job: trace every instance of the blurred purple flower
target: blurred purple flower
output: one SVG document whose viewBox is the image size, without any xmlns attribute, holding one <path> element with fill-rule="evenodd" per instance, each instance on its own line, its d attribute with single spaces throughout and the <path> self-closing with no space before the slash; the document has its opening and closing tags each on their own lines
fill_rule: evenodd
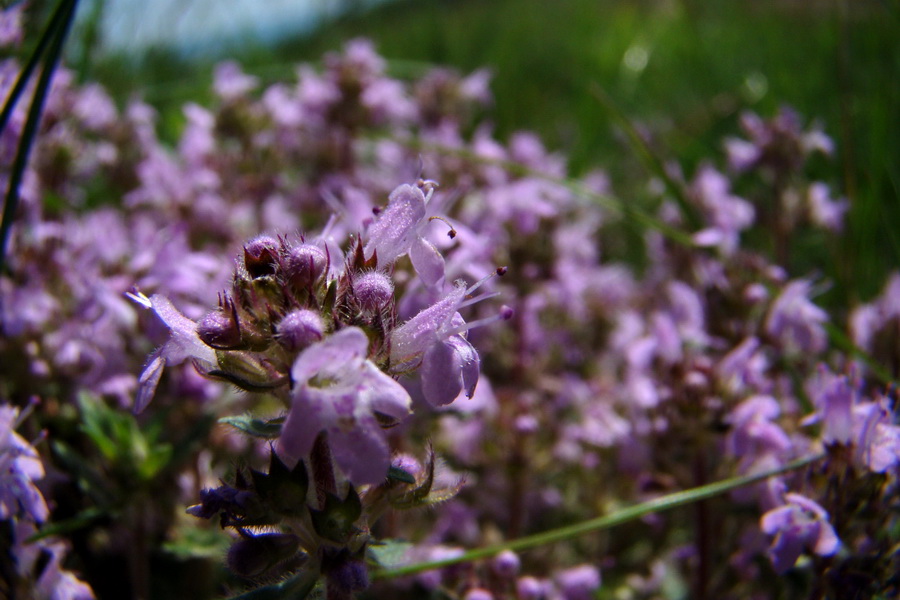
<svg viewBox="0 0 900 600">
<path fill-rule="evenodd" d="M 766 333 L 779 341 L 786 350 L 797 353 L 817 354 L 823 351 L 827 344 L 827 337 L 824 326 L 829 317 L 824 310 L 812 303 L 809 297 L 811 290 L 811 282 L 804 280 L 795 280 L 786 286 L 772 304 L 765 325 Z"/>
<path fill-rule="evenodd" d="M 827 184 L 820 182 L 815 182 L 810 185 L 807 194 L 808 209 L 811 222 L 823 228 L 835 232 L 841 232 L 843 228 L 845 215 L 849 209 L 849 202 L 844 199 L 832 199 Z"/>
<path fill-rule="evenodd" d="M 821 556 L 831 556 L 840 548 L 840 541 L 829 521 L 829 515 L 822 507 L 812 500 L 796 493 L 786 493 L 785 498 L 786 503 L 765 513 L 761 519 L 761 528 L 764 533 L 774 537 L 769 553 L 776 573 L 782 574 L 792 568 L 803 551 L 810 551 Z"/>
<path fill-rule="evenodd" d="M 0 405 L 0 520 L 13 519 L 23 515 L 34 522 L 42 523 L 49 517 L 49 510 L 41 493 L 34 482 L 44 477 L 44 468 L 41 460 L 35 449 L 15 431 L 19 418 L 18 409 L 8 405 Z"/>
<path fill-rule="evenodd" d="M 562 571 L 555 576 L 554 580 L 558 587 L 564 600 L 591 600 L 601 585 L 601 575 L 599 569 L 592 565 L 585 564 Z"/>
<path fill-rule="evenodd" d="M 139 385 L 133 408 L 135 412 L 142 412 L 152 399 L 165 367 L 178 364 L 189 358 L 199 362 L 201 366 L 211 369 L 217 362 L 215 350 L 200 339 L 197 333 L 197 324 L 178 311 L 166 297 L 156 294 L 148 298 L 139 292 L 128 296 L 146 308 L 153 310 L 170 330 L 169 340 L 152 354 L 139 377 Z"/>
</svg>

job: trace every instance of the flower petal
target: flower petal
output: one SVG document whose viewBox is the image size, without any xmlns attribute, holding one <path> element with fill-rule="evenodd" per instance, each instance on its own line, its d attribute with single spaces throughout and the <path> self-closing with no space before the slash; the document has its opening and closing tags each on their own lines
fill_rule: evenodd
<svg viewBox="0 0 900 600">
<path fill-rule="evenodd" d="M 421 237 L 417 237 L 413 242 L 410 251 L 410 258 L 414 268 L 427 287 L 432 288 L 439 286 L 443 280 L 445 271 L 445 260 L 435 246 L 425 239 Z"/>
<path fill-rule="evenodd" d="M 354 485 L 373 484 L 379 483 L 385 478 L 390 462 L 390 451 L 382 429 L 374 417 L 368 416 L 357 420 L 357 427 L 347 431 L 337 428 L 329 429 L 329 435 L 333 456 L 338 465 Z"/>
<path fill-rule="evenodd" d="M 328 398 L 319 390 L 303 386 L 299 388 L 295 394 L 291 408 L 282 427 L 281 435 L 278 441 L 278 452 L 294 459 L 304 458 L 312 449 L 316 436 L 335 421 L 335 416 Z"/>
<path fill-rule="evenodd" d="M 133 411 L 137 414 L 141 413 L 146 407 L 154 396 L 166 363 L 159 350 L 158 350 L 151 355 L 151 359 L 144 368 L 138 380 L 138 389 L 134 400 Z"/>
<path fill-rule="evenodd" d="M 178 364 L 187 357 L 192 357 L 213 365 L 217 362 L 215 350 L 203 342 L 197 335 L 197 326 L 195 322 L 189 319 L 176 309 L 169 299 L 159 294 L 154 294 L 150 299 L 153 309 L 170 330 L 171 337 L 162 350 L 162 354 L 168 365 Z"/>
<path fill-rule="evenodd" d="M 370 256 L 377 251 L 378 267 L 391 263 L 408 251 L 416 234 L 416 227 L 425 216 L 425 198 L 423 192 L 417 187 L 407 184 L 403 184 L 395 189 L 389 196 L 389 203 L 378 219 L 369 230 L 369 239 L 364 249 L 366 256 Z"/>
<path fill-rule="evenodd" d="M 461 303 L 466 293 L 466 287 L 464 283 L 458 282 L 452 291 L 431 306 L 424 309 L 408 321 L 395 329 L 391 336 L 391 357 L 392 369 L 396 372 L 401 372 L 414 366 L 425 351 L 439 340 L 444 329 L 449 326 Z"/>
<path fill-rule="evenodd" d="M 364 368 L 364 399 L 370 409 L 379 412 L 396 419 L 402 419 L 410 413 L 411 399 L 407 391 L 402 385 L 380 370 L 371 361 L 366 361 Z"/>
<path fill-rule="evenodd" d="M 425 398 L 431 405 L 437 407 L 449 404 L 457 398 L 463 389 L 463 357 L 457 351 L 453 344 L 446 342 L 440 342 L 435 344 L 425 353 L 421 367 L 422 391 Z"/>
<path fill-rule="evenodd" d="M 331 335 L 323 340 L 308 347 L 298 355 L 292 367 L 291 374 L 295 385 L 303 385 L 320 373 L 332 374 L 336 376 L 346 376 L 356 361 L 360 361 L 365 357 L 368 347 L 368 338 L 362 330 L 356 327 L 348 327 Z"/>
</svg>

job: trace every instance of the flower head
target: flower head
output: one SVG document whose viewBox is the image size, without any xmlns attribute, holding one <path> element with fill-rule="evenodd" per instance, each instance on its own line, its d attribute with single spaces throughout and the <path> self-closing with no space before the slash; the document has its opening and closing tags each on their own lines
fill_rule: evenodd
<svg viewBox="0 0 900 600">
<path fill-rule="evenodd" d="M 466 300 L 466 296 L 480 286 L 487 278 L 468 289 L 461 280 L 442 298 L 393 331 L 391 337 L 390 363 L 392 372 L 403 373 L 421 366 L 422 390 L 425 398 L 432 406 L 441 406 L 451 403 L 463 390 L 468 398 L 472 397 L 479 377 L 480 361 L 477 352 L 465 336 L 465 332 L 474 327 L 492 322 L 500 318 L 507 319 L 511 317 L 511 310 L 505 307 L 498 316 L 467 324 L 458 312 L 462 307 L 482 299 L 486 296 Z"/>
</svg>

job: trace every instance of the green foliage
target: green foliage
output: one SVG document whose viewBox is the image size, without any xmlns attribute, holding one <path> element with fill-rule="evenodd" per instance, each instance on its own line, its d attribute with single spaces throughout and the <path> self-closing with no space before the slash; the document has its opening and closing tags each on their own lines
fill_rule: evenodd
<svg viewBox="0 0 900 600">
<path fill-rule="evenodd" d="M 133 477 L 138 483 L 153 480 L 169 462 L 173 452 L 172 445 L 161 441 L 163 421 L 157 421 L 143 428 L 138 425 L 133 415 L 112 407 L 83 393 L 78 399 L 82 417 L 82 430 L 90 439 L 113 470 Z"/>
<path fill-rule="evenodd" d="M 310 509 L 311 520 L 316 533 L 322 537 L 338 544 L 345 544 L 356 530 L 355 523 L 362 513 L 362 507 L 359 496 L 351 484 L 346 496 L 343 500 L 331 493 L 327 494 L 323 510 Z"/>
<path fill-rule="evenodd" d="M 283 417 L 267 420 L 254 417 L 247 415 L 220 417 L 219 422 L 233 427 L 245 434 L 255 437 L 266 439 L 276 439 L 280 434 L 284 419 Z"/>
<path fill-rule="evenodd" d="M 378 568 L 387 570 L 401 566 L 405 563 L 406 553 L 415 546 L 410 542 L 392 539 L 387 539 L 371 543 L 367 548 L 367 556 Z"/>
</svg>

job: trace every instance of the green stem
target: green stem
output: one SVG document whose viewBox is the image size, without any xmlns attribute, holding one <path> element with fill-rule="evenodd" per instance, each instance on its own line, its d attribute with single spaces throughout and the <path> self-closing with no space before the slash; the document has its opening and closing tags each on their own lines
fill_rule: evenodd
<svg viewBox="0 0 900 600">
<path fill-rule="evenodd" d="M 493 545 L 471 550 L 457 557 L 377 571 L 372 574 L 373 579 L 384 579 L 415 574 L 426 571 L 494 556 L 505 550 L 519 551 L 568 540 L 592 532 L 613 527 L 651 514 L 664 511 L 719 495 L 741 487 L 762 481 L 768 478 L 805 467 L 823 458 L 825 454 L 819 453 L 789 463 L 781 467 L 754 474 L 731 478 L 684 491 L 667 495 L 606 515 L 572 525 Z"/>
</svg>

